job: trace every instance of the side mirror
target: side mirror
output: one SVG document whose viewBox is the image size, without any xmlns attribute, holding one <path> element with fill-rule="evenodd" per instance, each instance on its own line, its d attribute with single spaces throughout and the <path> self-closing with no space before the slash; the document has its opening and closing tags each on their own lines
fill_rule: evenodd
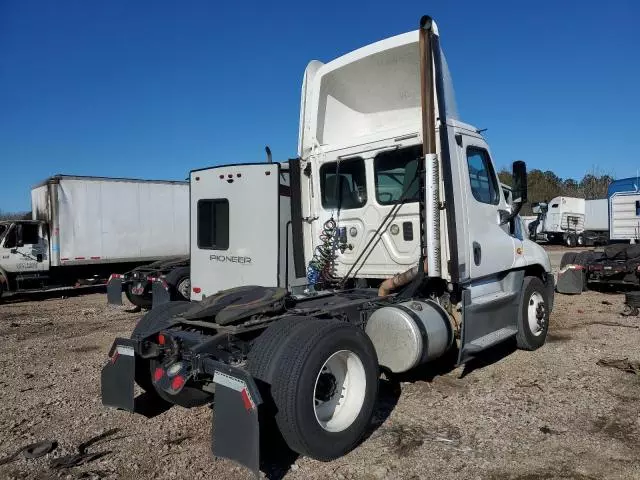
<svg viewBox="0 0 640 480">
<path fill-rule="evenodd" d="M 521 161 L 515 161 L 513 164 L 512 176 L 513 180 L 512 199 L 512 207 L 511 212 L 504 211 L 500 211 L 500 224 L 504 225 L 511 222 L 519 213 L 522 207 L 527 200 L 527 175 L 525 162 Z"/>
<path fill-rule="evenodd" d="M 514 201 L 522 204 L 526 203 L 527 199 L 527 176 L 526 163 L 523 161 L 515 161 L 512 168 L 513 188 L 513 197 Z"/>
</svg>

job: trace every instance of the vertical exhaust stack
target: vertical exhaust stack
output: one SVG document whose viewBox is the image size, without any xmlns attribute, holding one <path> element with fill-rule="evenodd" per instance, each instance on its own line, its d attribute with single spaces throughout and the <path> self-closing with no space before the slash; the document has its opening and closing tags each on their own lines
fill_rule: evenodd
<svg viewBox="0 0 640 480">
<path fill-rule="evenodd" d="M 271 150 L 269 146 L 265 146 L 265 150 L 267 157 L 267 163 L 272 163 L 272 155 Z"/>
<path fill-rule="evenodd" d="M 417 276 L 426 274 L 431 277 L 441 277 L 440 218 L 440 170 L 436 152 L 435 101 L 434 62 L 432 36 L 437 35 L 434 29 L 435 25 L 430 16 L 423 16 L 420 21 L 419 38 L 421 103 L 424 169 L 424 177 L 420 178 L 421 191 L 425 196 L 420 202 L 420 259 L 418 265 L 404 272 L 387 279 L 381 283 L 377 294 L 381 297 L 389 295 L 393 291 L 413 281 Z"/>
<path fill-rule="evenodd" d="M 434 31 L 434 23 L 430 16 L 423 16 L 420 21 L 420 28 L 419 32 L 421 91 L 423 153 L 425 164 L 424 192 L 425 198 L 424 207 L 420 213 L 421 219 L 421 254 L 425 260 L 424 267 L 427 274 L 431 277 L 441 277 L 440 210 L 440 168 L 436 152 L 436 135 L 434 63 L 432 36 L 437 35 Z"/>
</svg>

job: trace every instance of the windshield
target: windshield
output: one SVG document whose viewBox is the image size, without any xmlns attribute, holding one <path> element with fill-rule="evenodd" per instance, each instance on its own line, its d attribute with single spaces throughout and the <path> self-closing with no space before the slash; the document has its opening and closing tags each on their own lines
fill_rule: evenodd
<svg viewBox="0 0 640 480">
<path fill-rule="evenodd" d="M 1 224 L 0 222 L 0 243 L 1 243 L 3 238 L 9 227 L 9 224 Z"/>
</svg>

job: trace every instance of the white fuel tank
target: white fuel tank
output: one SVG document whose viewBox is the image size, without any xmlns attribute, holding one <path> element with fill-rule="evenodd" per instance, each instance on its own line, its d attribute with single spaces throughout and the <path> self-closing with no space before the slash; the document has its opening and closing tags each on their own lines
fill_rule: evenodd
<svg viewBox="0 0 640 480">
<path fill-rule="evenodd" d="M 395 373 L 405 372 L 419 365 L 435 359 L 443 355 L 451 346 L 454 340 L 453 329 L 447 313 L 441 306 L 432 301 L 422 301 L 412 300 L 381 308 L 375 311 L 370 317 L 365 330 L 374 345 L 380 365 Z"/>
</svg>

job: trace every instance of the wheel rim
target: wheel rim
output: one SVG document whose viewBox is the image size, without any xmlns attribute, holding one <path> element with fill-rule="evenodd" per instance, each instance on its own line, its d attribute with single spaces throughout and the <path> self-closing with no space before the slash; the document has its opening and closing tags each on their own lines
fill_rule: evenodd
<svg viewBox="0 0 640 480">
<path fill-rule="evenodd" d="M 543 297 L 539 292 L 533 292 L 530 297 L 528 307 L 528 317 L 529 329 L 534 336 L 538 336 L 542 334 L 545 324 L 546 309 Z"/>
<path fill-rule="evenodd" d="M 187 279 L 184 279 L 177 285 L 176 289 L 180 295 L 186 299 L 190 299 L 190 289 L 191 291 L 190 282 L 190 278 L 185 278 Z"/>
<path fill-rule="evenodd" d="M 319 425 L 325 430 L 331 432 L 341 432 L 350 426 L 358 416 L 364 402 L 366 387 L 366 376 L 363 364 L 359 357 L 354 353 L 348 350 L 341 350 L 330 356 L 318 373 L 314 387 L 314 412 Z"/>
</svg>

